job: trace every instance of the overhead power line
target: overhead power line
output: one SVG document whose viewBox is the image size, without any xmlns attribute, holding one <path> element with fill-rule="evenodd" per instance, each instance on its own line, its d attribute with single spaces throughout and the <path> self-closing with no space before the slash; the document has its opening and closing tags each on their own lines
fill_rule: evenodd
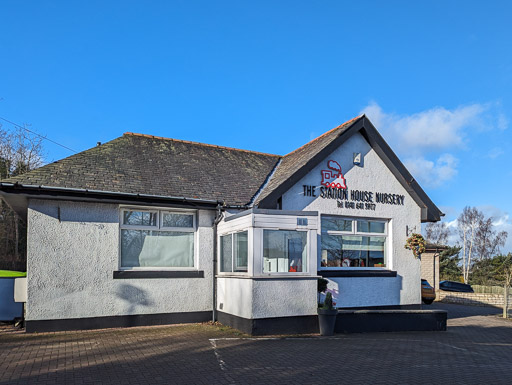
<svg viewBox="0 0 512 385">
<path fill-rule="evenodd" d="M 22 126 L 0 116 L 0 120 L 2 120 L 17 127 L 27 131 L 39 137 L 44 140 L 46 140 L 57 145 L 66 149 L 74 153 L 75 153 L 79 152 L 68 147 L 50 139 L 33 131 L 26 128 L 27 127 Z"/>
</svg>

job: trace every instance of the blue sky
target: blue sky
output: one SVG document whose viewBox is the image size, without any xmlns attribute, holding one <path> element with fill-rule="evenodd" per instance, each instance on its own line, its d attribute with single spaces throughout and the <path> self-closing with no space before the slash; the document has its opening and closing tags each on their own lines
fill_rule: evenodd
<svg viewBox="0 0 512 385">
<path fill-rule="evenodd" d="M 31 129 L 78 151 L 112 139 L 130 131 L 280 154 L 285 154 L 335 126 L 365 111 L 437 205 L 446 213 L 446 221 L 453 221 L 465 205 L 477 206 L 494 217 L 499 228 L 511 232 L 506 250 L 512 250 L 511 155 L 512 83 L 512 4 L 508 1 L 383 1 L 265 1 L 251 2 L 229 1 L 5 1 L 0 2 L 0 116 L 21 124 L 30 124 Z M 71 154 L 66 150 L 46 142 L 46 161 L 53 161 Z"/>
</svg>

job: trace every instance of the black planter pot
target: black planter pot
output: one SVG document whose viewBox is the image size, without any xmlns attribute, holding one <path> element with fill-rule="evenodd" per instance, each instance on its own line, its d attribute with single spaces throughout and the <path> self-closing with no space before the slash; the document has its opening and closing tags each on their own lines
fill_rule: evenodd
<svg viewBox="0 0 512 385">
<path fill-rule="evenodd" d="M 336 317 L 339 312 L 335 309 L 323 309 L 319 308 L 318 311 L 319 323 L 320 335 L 325 336 L 330 336 L 334 335 L 334 330 L 336 321 Z"/>
</svg>

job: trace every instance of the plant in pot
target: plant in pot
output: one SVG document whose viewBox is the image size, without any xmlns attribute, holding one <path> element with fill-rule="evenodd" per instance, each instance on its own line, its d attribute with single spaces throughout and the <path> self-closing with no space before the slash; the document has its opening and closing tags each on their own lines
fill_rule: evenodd
<svg viewBox="0 0 512 385">
<path fill-rule="evenodd" d="M 405 249 L 407 249 L 411 250 L 416 258 L 421 259 L 421 254 L 425 252 L 426 248 L 426 242 L 424 238 L 421 234 L 413 233 L 412 233 L 410 237 L 406 239 L 406 244 L 404 245 Z"/>
<path fill-rule="evenodd" d="M 320 294 L 325 292 L 327 289 L 328 284 L 328 280 L 324 278 L 319 278 L 317 283 L 318 283 L 317 289 L 318 293 L 317 304 L 318 302 L 318 307 L 321 307 L 322 305 Z"/>
<path fill-rule="evenodd" d="M 325 296 L 324 302 L 322 306 L 318 308 L 319 326 L 320 331 L 320 335 L 325 336 L 330 336 L 334 335 L 334 330 L 336 321 L 336 317 L 338 312 L 333 306 L 332 293 L 327 292 Z M 320 292 L 320 281 L 319 283 L 319 294 Z M 327 287 L 326 288 L 326 284 L 323 291 L 325 291 Z"/>
</svg>

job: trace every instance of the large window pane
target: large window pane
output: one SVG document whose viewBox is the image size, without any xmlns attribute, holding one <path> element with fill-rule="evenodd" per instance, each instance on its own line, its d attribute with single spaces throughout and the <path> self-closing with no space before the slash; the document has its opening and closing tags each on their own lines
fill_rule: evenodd
<svg viewBox="0 0 512 385">
<path fill-rule="evenodd" d="M 353 235 L 329 235 L 323 234 L 321 241 L 322 252 L 321 267 L 374 267 L 375 264 L 384 263 L 385 247 L 385 237 L 372 237 Z"/>
<path fill-rule="evenodd" d="M 220 255 L 221 253 L 220 270 L 222 272 L 232 272 L 232 234 L 229 235 L 221 236 L 220 246 L 221 250 Z"/>
<path fill-rule="evenodd" d="M 194 267 L 194 233 L 190 232 L 174 232 L 131 230 L 122 229 L 121 234 L 121 259 L 122 267 Z"/>
<path fill-rule="evenodd" d="M 125 210 L 123 213 L 123 225 L 140 226 L 157 226 L 157 212 L 136 211 L 132 211 Z"/>
<path fill-rule="evenodd" d="M 342 258 L 342 240 L 341 236 L 322 234 L 321 239 L 321 267 L 340 267 Z"/>
<path fill-rule="evenodd" d="M 193 214 L 169 213 L 163 213 L 162 224 L 163 227 L 174 227 L 193 228 Z"/>
<path fill-rule="evenodd" d="M 121 263 L 122 267 L 139 267 L 140 265 L 139 257 L 145 241 L 146 236 L 150 235 L 150 231 L 132 230 L 121 230 Z"/>
<path fill-rule="evenodd" d="M 235 271 L 240 272 L 246 272 L 248 263 L 248 231 L 243 231 L 245 232 L 240 232 L 235 234 L 234 243 L 235 251 L 234 249 L 235 263 Z"/>
<path fill-rule="evenodd" d="M 220 237 L 220 272 L 247 272 L 248 256 L 248 231 L 238 233 L 226 235 Z"/>
<path fill-rule="evenodd" d="M 307 255 L 307 236 L 306 232 L 278 230 L 264 230 L 263 237 L 264 259 L 264 273 L 277 272 L 301 272 L 306 271 Z"/>
<path fill-rule="evenodd" d="M 359 232 L 374 233 L 381 233 L 381 234 L 385 233 L 385 224 L 384 222 L 364 221 L 357 221 L 357 231 Z"/>
<path fill-rule="evenodd" d="M 368 237 L 368 266 L 372 267 L 377 264 L 385 264 L 385 237 Z"/>
<path fill-rule="evenodd" d="M 321 222 L 322 232 L 333 231 L 343 231 L 352 232 L 352 221 L 350 220 L 342 219 L 334 217 L 329 217 L 323 216 Z"/>
</svg>

